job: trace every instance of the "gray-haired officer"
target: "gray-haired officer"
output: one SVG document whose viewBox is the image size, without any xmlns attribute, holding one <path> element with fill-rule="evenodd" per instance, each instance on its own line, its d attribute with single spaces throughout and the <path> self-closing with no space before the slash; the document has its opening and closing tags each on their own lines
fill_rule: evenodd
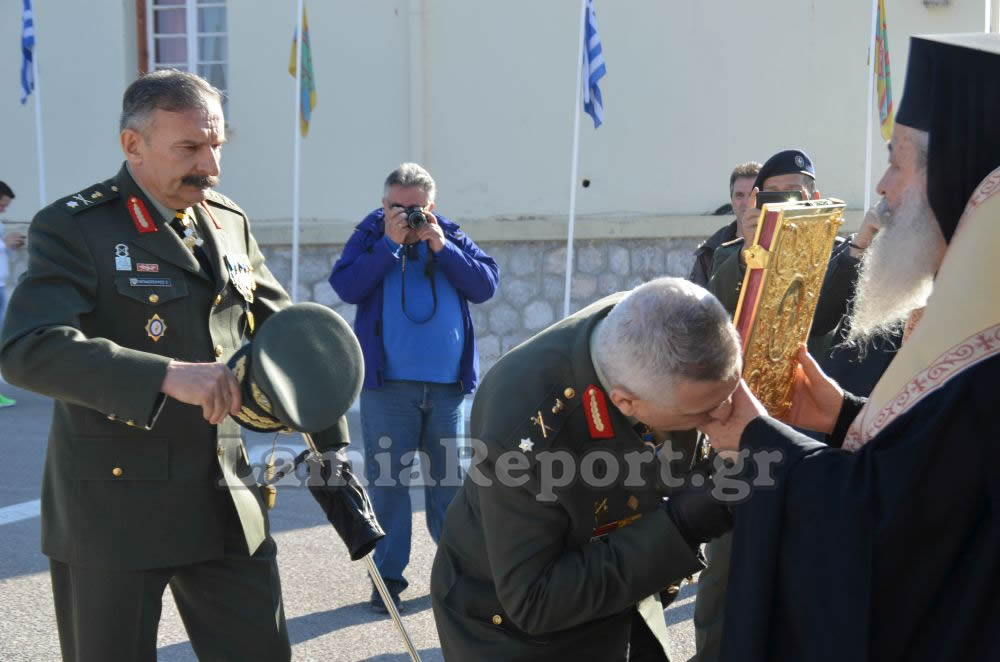
<svg viewBox="0 0 1000 662">
<path fill-rule="evenodd" d="M 225 134 L 220 92 L 196 75 L 162 70 L 139 78 L 124 93 L 120 140 L 127 162 L 116 175 L 43 208 L 30 224 L 28 272 L 12 295 L 2 337 L 2 365 L 7 381 L 56 399 L 42 486 L 42 552 L 48 555 L 63 659 L 85 661 L 154 660 L 163 590 L 169 584 L 197 655 L 205 660 L 289 660 L 290 653 L 273 541 L 261 496 L 251 477 L 239 427 L 229 416 L 244 413 L 237 382 L 224 362 L 272 314 L 291 302 L 265 265 L 242 208 L 215 192 Z M 337 425 L 315 437 L 323 448 L 343 447 L 345 426 Z"/>
<path fill-rule="evenodd" d="M 432 571 L 430 594 L 445 660 L 667 660 L 666 627 L 658 592 L 702 568 L 697 545 L 729 529 L 729 509 L 714 499 L 702 473 L 667 499 L 649 473 L 631 471 L 644 459 L 657 475 L 653 453 L 636 426 L 657 440 L 670 430 L 687 430 L 713 419 L 725 420 L 730 410 L 730 397 L 740 378 L 741 360 L 738 336 L 721 304 L 701 287 L 682 279 L 663 278 L 601 300 L 536 335 L 504 356 L 486 376 L 474 400 L 471 423 L 472 443 L 483 448 L 449 510 Z"/>
</svg>

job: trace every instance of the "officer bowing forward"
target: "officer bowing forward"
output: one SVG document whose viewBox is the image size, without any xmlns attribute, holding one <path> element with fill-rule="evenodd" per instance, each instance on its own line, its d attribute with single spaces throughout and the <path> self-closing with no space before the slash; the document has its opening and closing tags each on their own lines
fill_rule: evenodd
<svg viewBox="0 0 1000 662">
<path fill-rule="evenodd" d="M 487 374 L 474 401 L 471 423 L 474 457 L 465 481 L 449 510 L 432 572 L 431 587 L 434 616 L 446 660 L 667 660 L 666 628 L 659 593 L 702 567 L 697 545 L 726 531 L 731 524 L 727 508 L 713 497 L 710 476 L 697 465 L 698 474 L 685 473 L 697 455 L 691 447 L 680 448 L 681 435 L 667 435 L 729 416 L 731 395 L 740 379 L 741 362 L 738 336 L 721 304 L 701 287 L 680 279 L 663 278 L 601 300 L 549 328 L 508 353 Z M 657 454 L 653 446 L 669 436 Z"/>
</svg>

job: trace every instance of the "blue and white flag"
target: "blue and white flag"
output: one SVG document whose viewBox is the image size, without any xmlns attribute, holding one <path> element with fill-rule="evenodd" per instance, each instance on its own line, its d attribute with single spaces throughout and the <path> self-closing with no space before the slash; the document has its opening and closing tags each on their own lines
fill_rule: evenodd
<svg viewBox="0 0 1000 662">
<path fill-rule="evenodd" d="M 593 0 L 587 0 L 587 4 L 582 72 L 583 78 L 583 109 L 593 118 L 595 129 L 602 124 L 604 115 L 601 93 L 597 82 L 606 74 L 606 70 L 600 38 L 597 27 L 596 16 L 593 6 Z"/>
<path fill-rule="evenodd" d="M 23 0 L 24 7 L 23 11 L 22 34 L 22 50 L 21 85 L 22 89 L 21 104 L 26 103 L 28 97 L 34 89 L 33 60 L 33 52 L 35 40 L 32 11 L 30 0 Z"/>
</svg>

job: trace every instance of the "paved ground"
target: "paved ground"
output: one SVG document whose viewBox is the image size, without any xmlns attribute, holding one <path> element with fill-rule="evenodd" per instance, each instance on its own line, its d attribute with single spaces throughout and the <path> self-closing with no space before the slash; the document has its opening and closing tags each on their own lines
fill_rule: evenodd
<svg viewBox="0 0 1000 662">
<path fill-rule="evenodd" d="M 390 619 L 372 614 L 366 605 L 371 591 L 362 562 L 350 563 L 343 545 L 305 489 L 279 489 L 277 508 L 272 512 L 286 611 L 295 660 L 405 662 L 409 659 Z M 0 487 L 0 660 L 22 662 L 59 660 L 59 650 L 45 557 L 39 553 L 39 525 L 37 500 L 51 406 L 49 400 L 0 383 L 0 392 L 19 400 L 17 406 L 0 410 L 0 449 L 3 455 L 4 478 Z M 414 492 L 414 537 L 409 576 L 412 585 L 403 595 L 405 624 L 424 661 L 442 660 L 428 595 L 430 566 L 435 549 L 424 524 L 422 497 Z M 695 587 L 686 585 L 666 615 L 675 646 L 672 660 L 688 660 L 694 649 L 691 621 Z M 167 661 L 196 660 L 171 598 L 165 598 L 159 637 L 159 659 Z M 270 439 L 261 436 L 250 439 L 251 455 L 256 459 L 270 447 Z M 360 442 L 356 414 L 351 417 L 352 437 Z"/>
</svg>

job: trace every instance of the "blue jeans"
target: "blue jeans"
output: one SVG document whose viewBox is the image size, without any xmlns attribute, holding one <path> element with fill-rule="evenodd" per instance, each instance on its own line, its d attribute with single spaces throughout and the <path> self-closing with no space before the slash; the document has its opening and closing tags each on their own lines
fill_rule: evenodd
<svg viewBox="0 0 1000 662">
<path fill-rule="evenodd" d="M 379 521 L 387 534 L 375 548 L 374 561 L 384 579 L 405 583 L 403 572 L 409 561 L 412 526 L 410 485 L 424 485 L 426 523 L 432 539 L 437 543 L 441 534 L 446 510 L 461 484 L 463 477 L 458 455 L 458 438 L 463 425 L 462 405 L 464 398 L 460 385 L 423 382 L 386 380 L 382 388 L 363 390 L 360 397 L 360 413 L 364 445 L 367 488 Z M 421 458 L 419 475 L 412 466 L 416 457 Z"/>
</svg>

